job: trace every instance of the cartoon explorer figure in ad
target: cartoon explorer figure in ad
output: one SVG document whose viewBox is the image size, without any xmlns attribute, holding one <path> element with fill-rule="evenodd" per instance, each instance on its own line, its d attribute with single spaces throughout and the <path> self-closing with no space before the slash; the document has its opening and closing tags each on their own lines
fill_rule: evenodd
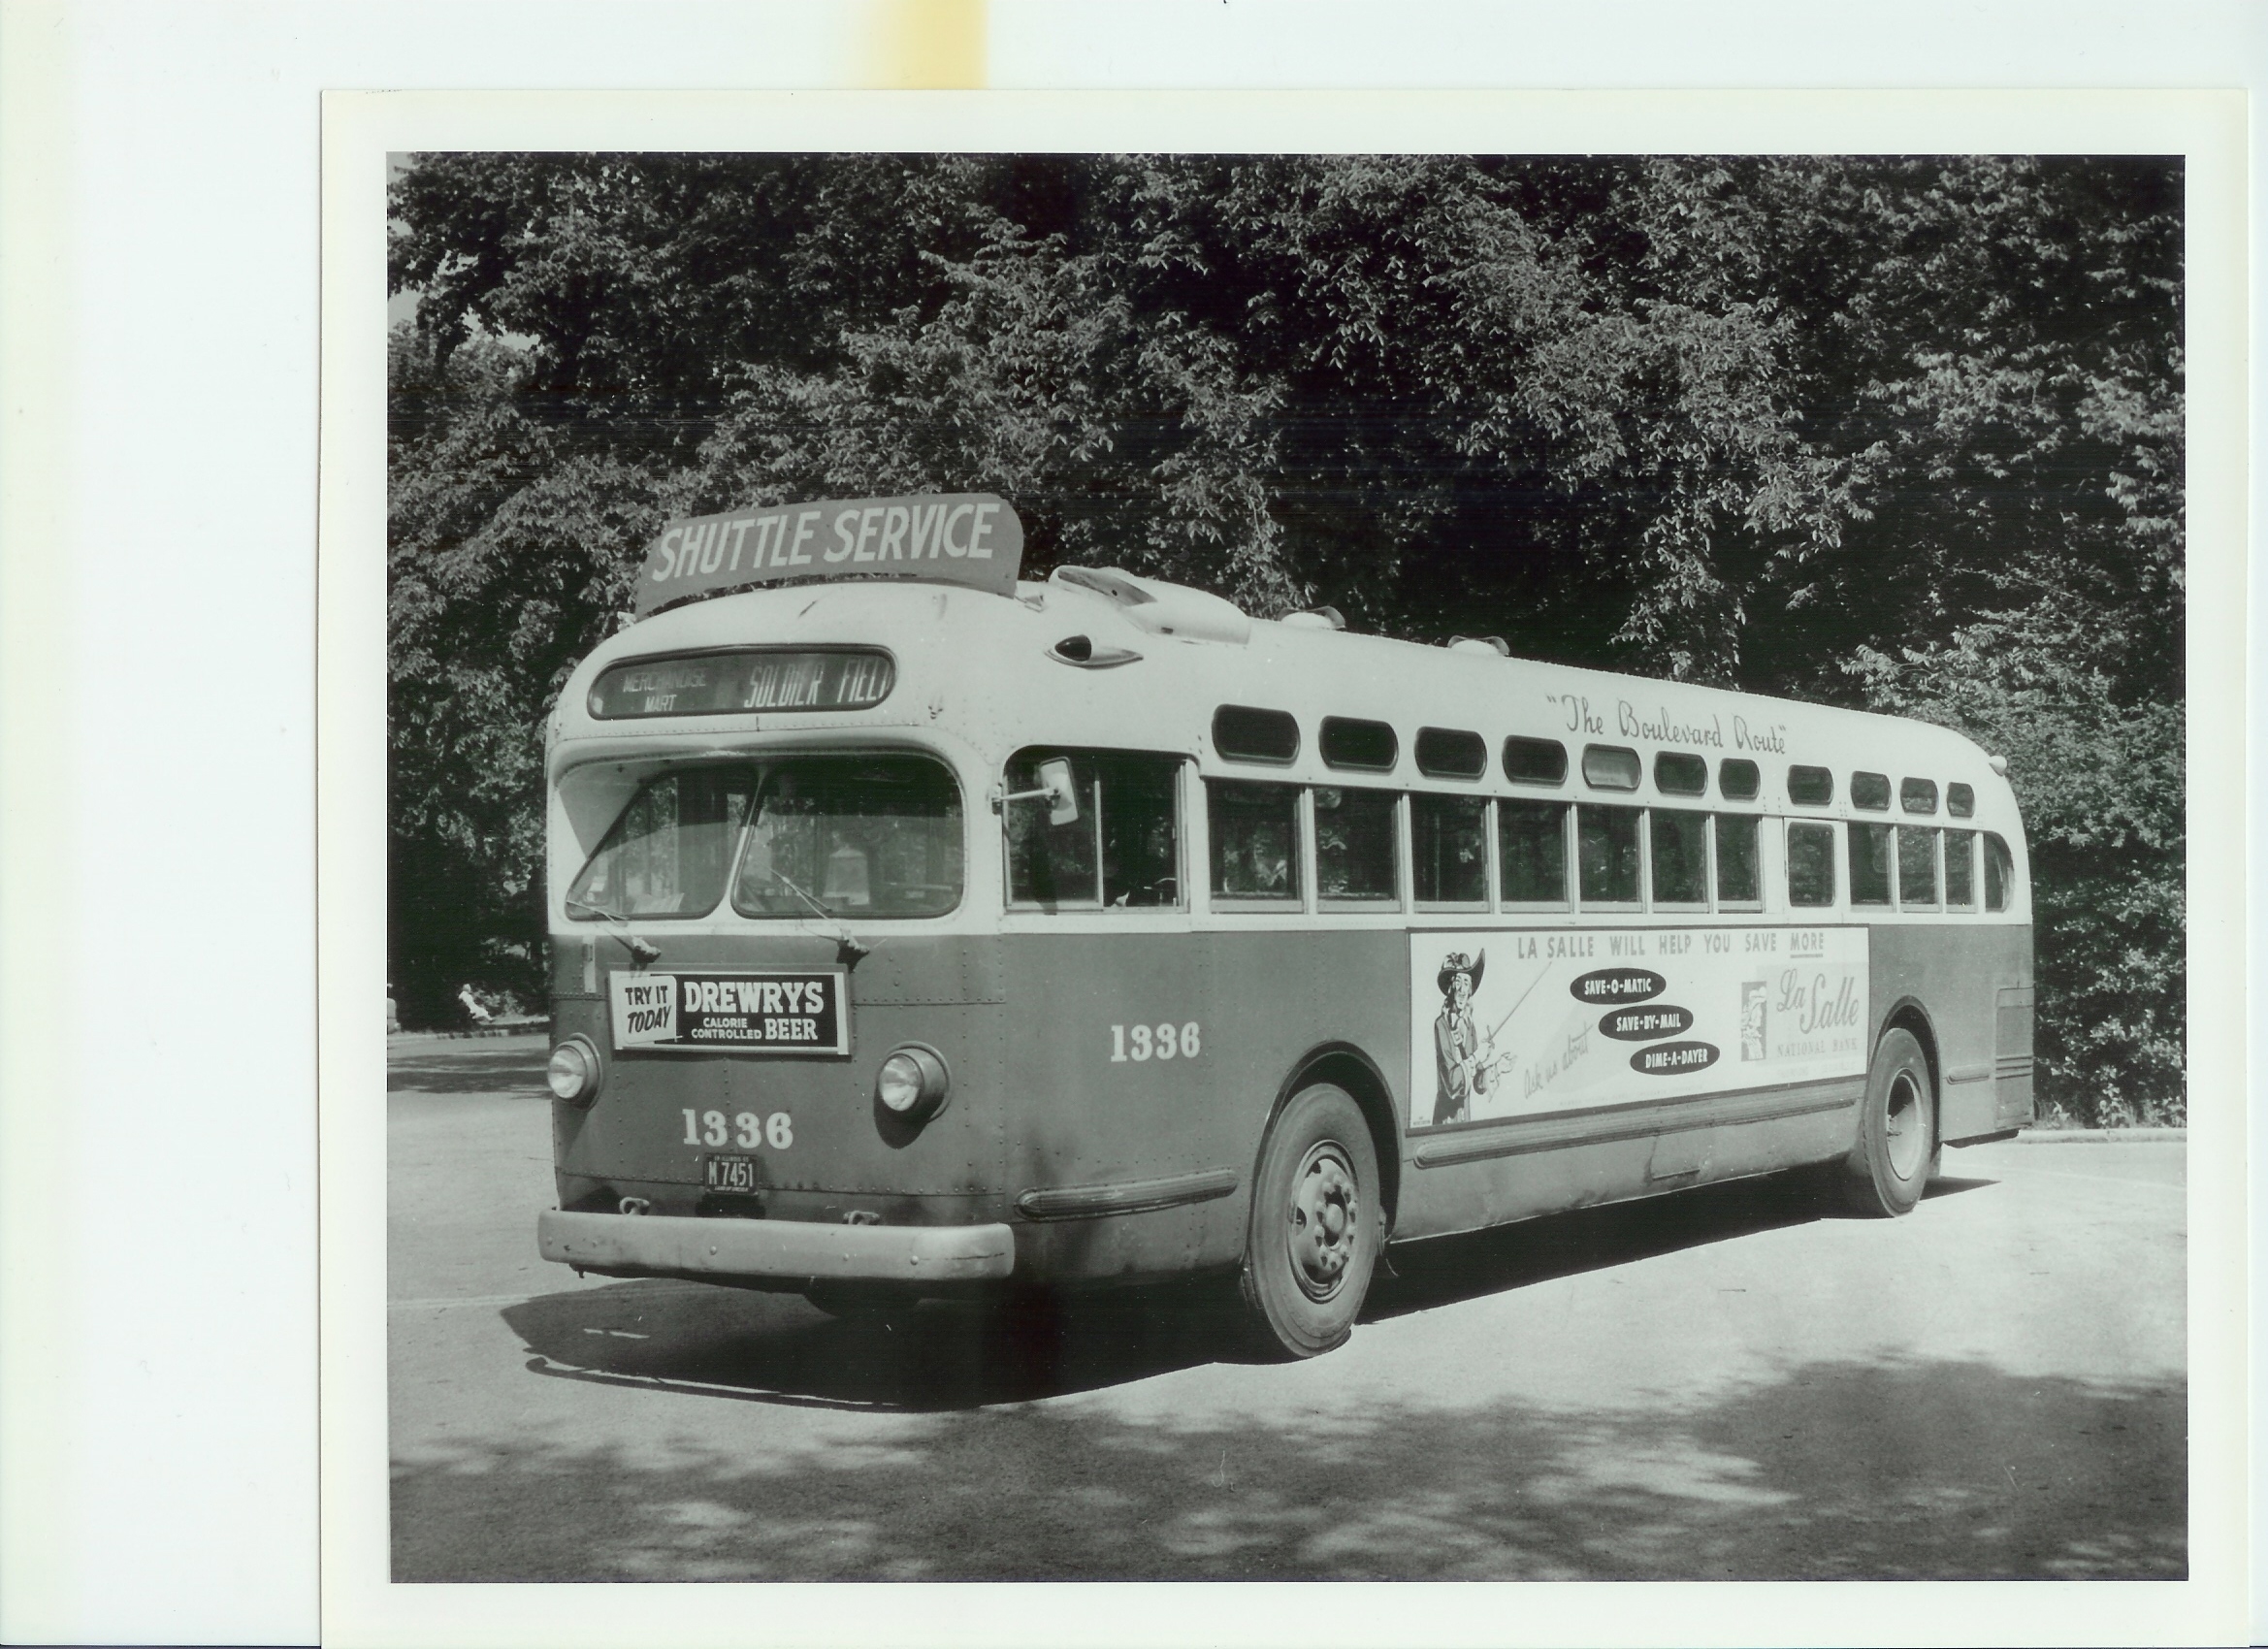
<svg viewBox="0 0 2268 1649">
<path fill-rule="evenodd" d="M 1433 1120 L 1436 1125 L 1466 1118 L 1474 1097 L 1487 1094 L 1499 1060 L 1493 1046 L 1493 1031 L 1482 1037 L 1475 1025 L 1471 1003 L 1486 969 L 1484 949 L 1472 958 L 1460 951 L 1445 955 L 1436 979 L 1445 1001 L 1434 1026 L 1439 1086 Z"/>
</svg>

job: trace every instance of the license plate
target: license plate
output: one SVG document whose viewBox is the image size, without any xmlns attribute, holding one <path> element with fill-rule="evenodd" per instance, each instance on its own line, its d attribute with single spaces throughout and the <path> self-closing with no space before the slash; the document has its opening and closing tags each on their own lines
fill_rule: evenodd
<svg viewBox="0 0 2268 1649">
<path fill-rule="evenodd" d="M 707 1189 L 714 1191 L 752 1193 L 761 1189 L 761 1159 L 747 1156 L 711 1154 L 705 1160 Z"/>
</svg>

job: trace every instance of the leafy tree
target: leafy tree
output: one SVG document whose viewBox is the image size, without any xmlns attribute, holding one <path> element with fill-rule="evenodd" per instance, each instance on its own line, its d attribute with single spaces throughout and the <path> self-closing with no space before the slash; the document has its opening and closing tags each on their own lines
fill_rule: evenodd
<svg viewBox="0 0 2268 1649">
<path fill-rule="evenodd" d="M 2181 229 L 2179 167 L 2152 160 L 1701 158 L 427 155 L 395 180 L 392 280 L 420 300 L 391 357 L 396 980 L 534 969 L 541 716 L 570 664 L 617 622 L 641 547 L 667 515 L 828 495 L 986 487 L 1017 501 L 1030 567 L 1109 563 L 1219 590 L 1263 614 L 1330 599 L 1365 628 L 1420 638 L 1496 630 L 1528 655 L 1878 706 L 1954 723 L 2006 754 L 2030 824 L 2040 889 L 2043 1067 L 2053 1096 L 2080 1114 L 2174 1115 L 2181 1103 Z"/>
<path fill-rule="evenodd" d="M 419 374 L 414 341 L 403 332 L 394 338 L 396 381 L 425 408 L 416 433 L 395 436 L 389 453 L 389 844 L 391 972 L 406 1021 L 445 1018 L 457 985 L 472 979 L 533 994 L 540 990 L 543 718 L 568 669 L 614 627 L 643 543 L 662 522 L 652 471 L 600 453 L 562 453 L 555 434 L 524 413 L 516 396 L 527 370 L 525 355 L 486 341 L 455 353 L 444 372 Z"/>
</svg>

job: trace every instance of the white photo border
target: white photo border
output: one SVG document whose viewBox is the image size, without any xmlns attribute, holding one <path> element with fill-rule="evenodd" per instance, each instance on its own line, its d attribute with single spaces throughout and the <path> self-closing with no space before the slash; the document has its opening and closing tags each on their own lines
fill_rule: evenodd
<svg viewBox="0 0 2268 1649">
<path fill-rule="evenodd" d="M 1948 152 L 2181 154 L 2187 181 L 2190 1089 L 2211 1101 L 2246 1092 L 2245 904 L 2226 890 L 2244 887 L 2245 695 L 2247 124 L 2242 94 L 2187 92 L 1432 92 L 328 93 L 323 104 L 322 412 L 318 644 L 323 1640 L 331 1645 L 727 1643 L 760 1636 L 776 1642 L 1264 1642 L 1318 1612 L 1279 1585 L 770 1586 L 754 1617 L 746 1588 L 732 1585 L 397 1585 L 388 1580 L 384 1045 L 375 1014 L 384 969 L 384 188 L 389 152 L 424 150 L 1110 150 L 1518 153 Z M 1920 1643 L 2236 1641 L 2247 1629 L 2247 1120 L 2240 1107 L 2208 1102 L 2189 1117 L 2189 1580 L 2183 1582 L 1551 1584 L 1334 1585 L 1312 1642 Z"/>
</svg>

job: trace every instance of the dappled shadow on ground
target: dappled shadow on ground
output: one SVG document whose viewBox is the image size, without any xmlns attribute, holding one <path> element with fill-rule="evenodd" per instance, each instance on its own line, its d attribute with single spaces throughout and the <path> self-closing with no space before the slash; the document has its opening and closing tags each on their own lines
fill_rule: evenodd
<svg viewBox="0 0 2268 1649">
<path fill-rule="evenodd" d="M 528 1377 L 610 1386 L 662 1425 L 642 1445 L 427 1438 L 396 1465 L 395 1576 L 403 1581 L 1136 1578 L 1726 1578 L 2178 1577 L 2186 1572 L 2186 1390 L 2180 1376 L 2121 1382 L 2026 1375 L 1968 1358 L 1793 1362 L 1710 1395 L 1587 1406 L 1513 1399 L 1316 1406 L 1311 1370 L 1243 1370 L 1237 1418 L 1099 1394 L 1207 1362 L 1240 1358 L 1232 1290 L 1215 1282 L 981 1308 L 931 1303 L 890 1326 L 829 1320 L 798 1299 L 649 1280 L 566 1291 L 511 1306 L 502 1314 L 526 1346 Z M 1818 1218 L 1818 1186 L 1797 1179 L 1723 1186 L 1642 1205 L 1585 1212 L 1405 1250 L 1375 1293 L 1373 1316 L 1394 1315 Z M 743 1424 L 752 1405 L 815 1410 L 808 1425 Z M 851 1433 L 825 1413 L 865 1412 Z M 1990 1180 L 1934 1184 L 1948 1196 Z"/>
<path fill-rule="evenodd" d="M 1455 1408 L 1402 1405 L 1203 1424 L 1136 1418 L 1085 1406 L 1034 1405 L 904 1417 L 855 1441 L 763 1448 L 671 1443 L 658 1451 L 470 1442 L 435 1446 L 396 1468 L 395 1578 L 408 1581 L 1133 1578 L 1734 1578 L 2180 1577 L 2186 1570 L 2184 1387 L 2180 1381 L 2112 1384 L 2015 1375 L 1976 1361 L 1798 1364 L 1710 1403 L 1634 1409 L 1530 1406 L 1514 1400 Z M 880 1363 L 918 1354 L 885 1344 L 866 1353 Z"/>
</svg>

